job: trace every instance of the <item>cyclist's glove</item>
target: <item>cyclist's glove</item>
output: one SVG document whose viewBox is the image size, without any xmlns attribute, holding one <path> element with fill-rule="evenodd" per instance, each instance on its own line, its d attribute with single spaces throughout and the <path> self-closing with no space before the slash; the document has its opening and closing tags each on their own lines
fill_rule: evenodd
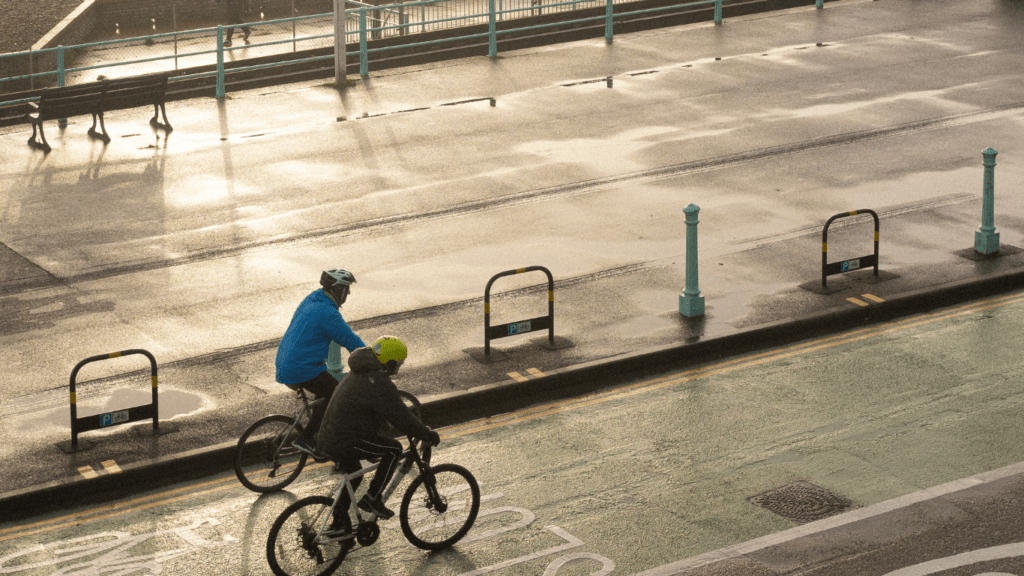
<svg viewBox="0 0 1024 576">
<path fill-rule="evenodd" d="M 431 446 L 437 446 L 440 442 L 440 438 L 439 434 L 435 431 L 429 430 L 427 434 L 423 437 L 428 441 Z"/>
</svg>

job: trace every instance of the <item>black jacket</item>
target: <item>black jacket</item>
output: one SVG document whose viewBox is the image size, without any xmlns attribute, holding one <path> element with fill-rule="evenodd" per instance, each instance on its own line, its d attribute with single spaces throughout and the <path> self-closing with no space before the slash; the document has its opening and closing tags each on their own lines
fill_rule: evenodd
<svg viewBox="0 0 1024 576">
<path fill-rule="evenodd" d="M 352 352 L 348 360 L 350 371 L 340 382 L 331 398 L 317 438 L 317 448 L 333 457 L 342 454 L 360 438 L 370 438 L 377 435 L 385 421 L 407 435 L 422 436 L 428 432 L 428 428 L 413 415 L 401 400 L 396 387 L 370 348 L 359 348 Z"/>
</svg>

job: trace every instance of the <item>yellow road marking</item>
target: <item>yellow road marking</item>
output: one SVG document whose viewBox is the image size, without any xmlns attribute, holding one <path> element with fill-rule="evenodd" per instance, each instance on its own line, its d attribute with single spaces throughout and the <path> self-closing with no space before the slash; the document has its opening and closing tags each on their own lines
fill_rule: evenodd
<svg viewBox="0 0 1024 576">
<path fill-rule="evenodd" d="M 667 376 L 647 380 L 606 392 L 598 393 L 569 400 L 527 408 L 519 411 L 487 418 L 445 428 L 443 438 L 457 437 L 525 421 L 646 391 L 658 389 L 708 376 L 734 371 L 801 354 L 818 351 L 879 335 L 1019 302 L 1024 301 L 1024 295 L 1013 294 L 937 312 L 928 313 L 871 327 L 850 331 L 842 335 L 831 336 L 778 349 L 749 355 Z"/>
<path fill-rule="evenodd" d="M 877 303 L 884 302 L 885 300 L 879 297 L 875 296 L 871 294 L 862 294 L 862 297 L 873 301 Z"/>
<path fill-rule="evenodd" d="M 708 376 L 730 372 L 802 354 L 823 350 L 876 336 L 1024 301 L 1024 294 L 1011 294 L 936 312 L 928 313 L 797 344 L 778 349 L 753 354 L 625 386 L 609 391 L 524 409 L 519 411 L 439 429 L 443 438 L 454 438 L 543 417 L 548 415 L 583 407 L 695 380 Z M 235 475 L 153 494 L 122 502 L 104 505 L 90 510 L 12 527 L 0 529 L 0 542 L 47 532 L 170 504 L 189 498 L 202 496 L 237 487 Z M 318 464 L 308 468 L 316 469 L 330 464 Z"/>
<path fill-rule="evenodd" d="M 524 382 L 529 381 L 527 380 L 529 379 L 522 375 L 517 372 L 511 372 L 506 375 L 519 382 Z"/>
<path fill-rule="evenodd" d="M 867 306 L 869 305 L 865 302 L 856 298 L 852 297 L 845 299 L 848 301 L 859 306 Z"/>
<path fill-rule="evenodd" d="M 546 376 L 543 372 L 538 369 L 534 368 L 530 368 L 526 370 L 528 371 L 527 372 L 535 377 L 540 378 Z"/>
<path fill-rule="evenodd" d="M 110 460 L 102 462 L 103 467 L 106 469 L 109 474 L 117 474 L 122 472 L 122 469 L 118 466 L 114 460 Z"/>
<path fill-rule="evenodd" d="M 78 468 L 78 472 L 87 479 L 92 479 L 98 477 L 98 474 L 91 466 L 87 465 Z"/>
</svg>

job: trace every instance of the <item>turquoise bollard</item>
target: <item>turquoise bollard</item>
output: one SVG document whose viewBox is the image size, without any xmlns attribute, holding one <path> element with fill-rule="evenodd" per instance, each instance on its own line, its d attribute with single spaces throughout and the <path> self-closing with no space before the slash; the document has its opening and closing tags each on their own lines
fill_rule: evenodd
<svg viewBox="0 0 1024 576">
<path fill-rule="evenodd" d="M 983 157 L 984 172 L 983 193 L 982 224 L 975 234 L 975 252 L 986 255 L 998 253 L 999 249 L 999 236 L 994 225 L 994 176 L 995 158 L 998 152 L 991 148 L 982 151 Z"/>
<path fill-rule="evenodd" d="M 700 295 L 700 291 L 698 287 L 698 253 L 697 230 L 699 207 L 692 203 L 682 210 L 686 217 L 685 221 L 687 226 L 686 245 L 686 273 L 684 294 L 679 296 L 679 313 L 688 318 L 704 315 L 705 311 L 704 297 Z"/>
</svg>

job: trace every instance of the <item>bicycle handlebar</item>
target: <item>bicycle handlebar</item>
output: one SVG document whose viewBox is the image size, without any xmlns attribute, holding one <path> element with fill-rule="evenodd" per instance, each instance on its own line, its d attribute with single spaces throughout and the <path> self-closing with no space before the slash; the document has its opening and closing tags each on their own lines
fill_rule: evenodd
<svg viewBox="0 0 1024 576">
<path fill-rule="evenodd" d="M 425 438 L 410 436 L 408 438 L 410 445 L 409 450 L 414 452 L 423 463 L 429 466 L 432 452 L 432 445 Z"/>
</svg>

